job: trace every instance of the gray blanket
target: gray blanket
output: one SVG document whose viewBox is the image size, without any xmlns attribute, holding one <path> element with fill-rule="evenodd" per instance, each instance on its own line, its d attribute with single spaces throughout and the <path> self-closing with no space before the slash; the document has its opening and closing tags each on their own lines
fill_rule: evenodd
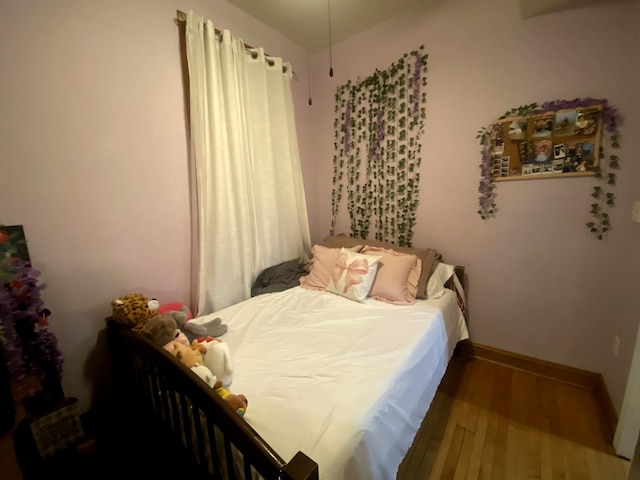
<svg viewBox="0 0 640 480">
<path fill-rule="evenodd" d="M 304 264 L 296 260 L 290 260 L 267 268 L 260 273 L 254 282 L 251 289 L 251 297 L 256 296 L 261 294 L 282 291 L 299 285 L 299 279 L 308 273 L 304 268 Z"/>
</svg>

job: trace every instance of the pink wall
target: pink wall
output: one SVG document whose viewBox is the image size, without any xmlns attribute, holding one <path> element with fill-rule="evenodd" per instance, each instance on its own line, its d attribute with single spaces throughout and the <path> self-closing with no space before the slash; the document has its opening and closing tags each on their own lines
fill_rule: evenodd
<svg viewBox="0 0 640 480">
<path fill-rule="evenodd" d="M 437 248 L 449 263 L 464 264 L 468 271 L 471 337 L 475 342 L 547 360 L 603 373 L 616 407 L 621 405 L 639 318 L 640 256 L 631 248 L 640 244 L 640 225 L 630 222 L 632 199 L 640 200 L 640 175 L 638 169 L 639 92 L 638 33 L 640 10 L 638 2 L 580 9 L 521 21 L 516 2 L 508 0 L 453 0 L 434 2 L 333 47 L 334 79 L 328 78 L 328 51 L 312 56 L 312 78 L 326 78 L 315 91 L 314 116 L 320 118 L 315 163 L 319 185 L 318 200 L 311 209 L 313 241 L 318 241 L 329 232 L 330 217 L 333 99 L 336 87 L 348 79 L 365 78 L 377 68 L 383 70 L 405 53 L 424 44 L 429 57 L 426 130 L 423 140 L 422 183 L 414 245 Z M 586 229 L 593 178 L 535 180 L 501 183 L 498 187 L 499 217 L 484 223 L 477 214 L 480 149 L 474 133 L 511 108 L 534 102 L 590 96 L 608 99 L 625 116 L 616 207 L 611 214 L 614 230 L 606 241 L 597 241 Z M 615 334 L 621 338 L 619 357 L 611 355 Z M 341 229 L 348 232 L 345 221 Z"/>
<path fill-rule="evenodd" d="M 92 379 L 103 372 L 104 354 L 95 343 L 113 297 L 136 290 L 164 301 L 188 301 L 190 232 L 186 134 L 175 11 L 193 9 L 252 44 L 291 61 L 300 80 L 294 84 L 300 142 L 313 240 L 318 241 L 329 231 L 333 94 L 338 84 L 386 67 L 404 53 L 424 43 L 429 54 L 428 119 L 424 141 L 423 182 L 415 243 L 439 248 L 449 262 L 468 266 L 472 337 L 476 342 L 604 373 L 616 405 L 620 407 L 638 322 L 640 265 L 633 248 L 640 241 L 640 226 L 629 221 L 632 193 L 640 191 L 640 172 L 636 160 L 638 149 L 638 62 L 638 3 L 585 9 L 522 21 L 510 0 L 439 0 L 333 48 L 335 77 L 328 78 L 328 51 L 311 57 L 313 107 L 308 106 L 306 51 L 223 0 L 113 0 L 106 2 L 91 0 L 3 2 L 0 8 L 0 108 L 3 113 L 0 123 L 0 224 L 24 224 L 33 260 L 49 287 L 42 293 L 52 313 L 51 324 L 66 357 L 64 380 L 65 393 L 79 397 L 83 410 L 91 403 Z M 509 108 L 530 102 L 582 96 L 606 97 L 625 114 L 618 206 L 613 212 L 614 233 L 604 242 L 596 242 L 585 229 L 592 179 L 569 179 L 504 183 L 498 187 L 499 217 L 484 224 L 476 214 L 479 151 L 474 132 Z M 615 333 L 621 337 L 620 356 L 613 358 L 610 350 Z"/>
<path fill-rule="evenodd" d="M 139 291 L 164 301 L 190 301 L 190 228 L 187 149 L 178 29 L 174 22 L 176 11 L 193 9 L 251 44 L 264 46 L 267 52 L 282 56 L 306 73 L 306 51 L 223 0 L 160 1 L 28 0 L 2 3 L 0 10 L 0 106 L 2 113 L 0 120 L 0 224 L 24 224 L 33 261 L 48 286 L 42 294 L 52 314 L 50 322 L 66 358 L 63 379 L 66 394 L 79 397 L 83 411 L 91 403 L 92 379 L 101 374 L 105 357 L 96 339 L 110 310 L 109 300 L 122 294 Z M 296 102 L 305 105 L 307 92 L 296 84 Z"/>
</svg>

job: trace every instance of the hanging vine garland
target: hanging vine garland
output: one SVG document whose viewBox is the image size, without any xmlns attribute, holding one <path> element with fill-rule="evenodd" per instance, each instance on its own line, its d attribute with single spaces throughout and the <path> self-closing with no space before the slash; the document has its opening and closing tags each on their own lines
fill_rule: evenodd
<svg viewBox="0 0 640 480">
<path fill-rule="evenodd" d="M 535 103 L 525 105 L 509 110 L 495 122 L 512 117 L 522 117 L 537 116 L 565 110 L 573 110 L 584 109 L 596 106 L 602 106 L 602 121 L 603 139 L 609 148 L 616 149 L 620 147 L 619 140 L 620 136 L 618 128 L 620 123 L 617 109 L 609 105 L 607 100 L 587 97 L 570 100 L 558 100 L 546 102 L 539 106 Z M 604 238 L 604 234 L 611 229 L 610 217 L 607 211 L 609 207 L 615 206 L 615 194 L 609 190 L 616 185 L 617 174 L 613 171 L 619 169 L 619 156 L 606 151 L 605 146 L 601 144 L 597 153 L 600 162 L 593 167 L 593 174 L 595 178 L 604 182 L 604 186 L 595 186 L 591 195 L 596 201 L 590 204 L 590 214 L 595 218 L 586 224 L 590 231 L 600 240 Z M 479 166 L 481 171 L 481 176 L 479 184 L 479 208 L 478 213 L 483 220 L 495 218 L 497 210 L 496 195 L 493 170 L 492 142 L 491 134 L 493 124 L 478 130 L 476 138 L 480 140 L 481 150 L 481 162 Z"/>
<path fill-rule="evenodd" d="M 410 246 L 416 221 L 420 175 L 421 149 L 419 139 L 424 130 L 426 94 L 424 88 L 427 84 L 427 55 L 422 53 L 424 46 L 420 46 L 419 50 L 406 54 L 384 71 L 377 71 L 362 81 L 347 83 L 338 87 L 335 97 L 334 142 L 331 234 L 335 234 L 336 221 L 345 192 L 352 236 L 366 239 L 373 230 L 376 239 L 395 243 L 401 246 Z"/>
</svg>

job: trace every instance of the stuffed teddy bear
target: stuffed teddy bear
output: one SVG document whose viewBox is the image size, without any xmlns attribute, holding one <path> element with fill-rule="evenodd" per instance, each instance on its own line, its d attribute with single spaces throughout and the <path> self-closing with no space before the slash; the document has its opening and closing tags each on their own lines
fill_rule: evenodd
<svg viewBox="0 0 640 480">
<path fill-rule="evenodd" d="M 229 390 L 222 386 L 222 383 L 219 379 L 214 385 L 213 389 L 216 393 L 232 407 L 239 416 L 243 417 L 248 407 L 248 401 L 245 395 L 241 394 L 232 394 Z"/>
<path fill-rule="evenodd" d="M 245 395 L 241 394 L 237 395 L 232 393 L 222 385 L 222 381 L 218 380 L 205 365 L 202 364 L 202 355 L 207 348 L 195 342 L 191 347 L 174 341 L 175 345 L 173 355 L 200 377 L 224 400 L 230 405 L 239 416 L 244 416 L 248 405 L 248 401 Z"/>
<path fill-rule="evenodd" d="M 219 337 L 225 334 L 228 330 L 228 326 L 222 323 L 221 319 L 217 317 L 211 320 L 204 322 L 191 322 L 191 313 L 186 305 L 174 302 L 170 304 L 160 305 L 158 309 L 158 313 L 170 313 L 174 316 L 179 328 L 186 336 L 190 342 L 201 337 Z"/>
<path fill-rule="evenodd" d="M 173 340 L 173 348 L 171 352 L 174 356 L 195 373 L 213 389 L 218 381 L 216 377 L 212 373 L 203 363 L 203 359 L 202 355 L 204 347 L 196 346 L 192 347 Z"/>
<path fill-rule="evenodd" d="M 111 300 L 112 314 L 113 320 L 135 331 L 140 332 L 148 320 L 155 315 L 159 307 L 158 300 L 151 299 L 140 293 L 133 293 Z"/>
<path fill-rule="evenodd" d="M 234 368 L 229 349 L 227 343 L 219 339 L 210 336 L 205 338 L 202 337 L 192 342 L 192 346 L 197 343 L 207 348 L 204 354 L 204 363 L 221 382 L 226 388 L 232 383 Z"/>
<path fill-rule="evenodd" d="M 144 326 L 141 333 L 157 345 L 161 346 L 171 353 L 175 350 L 174 341 L 186 345 L 190 345 L 186 335 L 177 328 L 177 323 L 171 313 L 167 312 L 151 317 Z"/>
</svg>

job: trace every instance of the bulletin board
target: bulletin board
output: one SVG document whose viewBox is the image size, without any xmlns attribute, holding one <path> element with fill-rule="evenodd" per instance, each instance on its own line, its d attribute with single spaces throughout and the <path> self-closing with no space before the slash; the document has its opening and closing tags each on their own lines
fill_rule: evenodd
<svg viewBox="0 0 640 480">
<path fill-rule="evenodd" d="M 588 107 L 568 110 L 560 110 L 525 116 L 502 118 L 489 125 L 491 165 L 492 181 L 501 181 L 552 178 L 565 178 L 579 176 L 593 176 L 599 164 L 599 156 L 602 131 L 603 105 L 593 105 Z"/>
</svg>

